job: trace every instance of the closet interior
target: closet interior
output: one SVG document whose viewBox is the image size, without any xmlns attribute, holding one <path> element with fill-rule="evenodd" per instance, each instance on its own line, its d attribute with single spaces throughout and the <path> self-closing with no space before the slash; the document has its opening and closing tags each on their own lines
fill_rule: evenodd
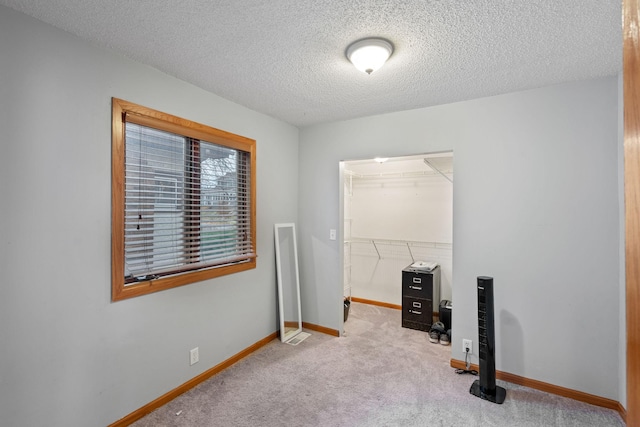
<svg viewBox="0 0 640 427">
<path fill-rule="evenodd" d="M 399 308 L 402 303 L 402 270 L 414 262 L 421 261 L 436 262 L 441 268 L 440 299 L 451 300 L 452 271 L 453 179 L 453 152 L 394 158 L 347 161 L 343 163 L 344 225 L 344 295 L 347 300 L 356 299 Z"/>
</svg>

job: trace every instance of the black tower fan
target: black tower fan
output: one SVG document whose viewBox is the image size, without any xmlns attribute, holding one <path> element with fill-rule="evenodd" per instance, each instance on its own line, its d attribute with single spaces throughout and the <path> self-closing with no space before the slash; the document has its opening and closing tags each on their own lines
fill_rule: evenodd
<svg viewBox="0 0 640 427">
<path fill-rule="evenodd" d="M 479 276 L 477 280 L 478 314 L 479 358 L 479 380 L 475 380 L 470 389 L 470 393 L 485 400 L 500 404 L 504 402 L 506 395 L 506 389 L 496 385 L 495 360 L 495 334 L 494 329 L 495 325 L 494 312 L 493 287 L 493 277 Z"/>
</svg>

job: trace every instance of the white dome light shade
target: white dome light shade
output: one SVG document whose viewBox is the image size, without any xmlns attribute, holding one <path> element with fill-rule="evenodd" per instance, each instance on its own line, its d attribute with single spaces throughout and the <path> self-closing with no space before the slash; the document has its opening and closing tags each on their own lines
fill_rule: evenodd
<svg viewBox="0 0 640 427">
<path fill-rule="evenodd" d="M 389 41 L 378 38 L 368 38 L 353 43 L 347 48 L 346 55 L 357 69 L 366 73 L 370 74 L 380 68 L 387 60 L 391 55 L 393 51 L 393 46 Z"/>
</svg>

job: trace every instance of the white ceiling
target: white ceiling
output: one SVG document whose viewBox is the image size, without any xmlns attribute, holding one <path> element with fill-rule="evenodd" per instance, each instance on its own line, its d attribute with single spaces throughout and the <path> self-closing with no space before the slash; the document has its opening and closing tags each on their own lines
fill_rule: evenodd
<svg viewBox="0 0 640 427">
<path fill-rule="evenodd" d="M 16 9 L 97 44 L 149 65 L 237 103 L 298 126 L 302 126 L 447 103 L 572 81 L 616 74 L 622 69 L 621 0 L 243 0 L 0 0 L 0 4 Z M 395 45 L 395 52 L 384 67 L 371 75 L 356 71 L 343 54 L 350 43 L 366 36 L 385 37 Z"/>
</svg>

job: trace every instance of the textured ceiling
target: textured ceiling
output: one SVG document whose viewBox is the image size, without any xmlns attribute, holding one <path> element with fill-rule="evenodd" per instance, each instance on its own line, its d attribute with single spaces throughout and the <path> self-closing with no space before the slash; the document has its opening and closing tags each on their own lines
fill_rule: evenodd
<svg viewBox="0 0 640 427">
<path fill-rule="evenodd" d="M 617 74 L 622 68 L 621 0 L 288 0 L 0 0 L 3 4 L 131 58 L 149 65 L 249 108 L 300 126 L 447 103 L 570 81 Z M 371 75 L 356 71 L 343 54 L 349 43 L 367 36 L 385 37 L 395 45 L 395 52 L 384 67 Z"/>
</svg>

